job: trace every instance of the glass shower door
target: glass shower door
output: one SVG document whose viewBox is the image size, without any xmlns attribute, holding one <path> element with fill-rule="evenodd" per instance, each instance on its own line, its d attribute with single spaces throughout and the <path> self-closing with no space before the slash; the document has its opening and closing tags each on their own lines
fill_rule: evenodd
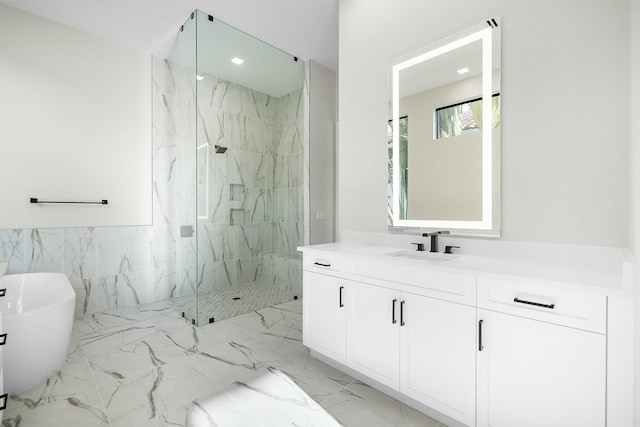
<svg viewBox="0 0 640 427">
<path fill-rule="evenodd" d="M 305 187 L 308 183 L 304 158 L 309 155 L 305 138 L 304 65 L 294 57 L 206 14 L 196 10 L 196 110 L 195 177 L 197 293 L 197 323 L 202 324 L 241 314 L 300 297 L 302 291 L 301 260 L 295 248 L 305 243 Z"/>
<path fill-rule="evenodd" d="M 175 131 L 175 162 L 168 173 L 175 173 L 174 204 L 176 214 L 170 225 L 176 237 L 176 308 L 193 324 L 200 325 L 299 298 L 302 294 L 302 259 L 296 248 L 308 240 L 308 140 L 306 132 L 308 96 L 304 87 L 304 65 L 298 59 L 196 10 L 179 30 L 174 50 L 165 63 L 167 93 L 163 96 L 166 127 Z"/>
</svg>

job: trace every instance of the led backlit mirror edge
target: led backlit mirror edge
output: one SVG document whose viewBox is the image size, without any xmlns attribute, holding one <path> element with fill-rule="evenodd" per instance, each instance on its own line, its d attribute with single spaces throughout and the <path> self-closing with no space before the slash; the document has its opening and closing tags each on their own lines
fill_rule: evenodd
<svg viewBox="0 0 640 427">
<path fill-rule="evenodd" d="M 483 23 L 470 29 L 466 35 L 462 34 L 453 40 L 449 39 L 430 46 L 425 50 L 403 57 L 391 65 L 392 89 L 392 123 L 393 129 L 399 129 L 400 109 L 400 71 L 479 40 L 482 40 L 482 100 L 483 104 L 482 127 L 482 174 L 483 178 L 482 187 L 482 220 L 478 221 L 452 220 L 418 220 L 400 219 L 400 193 L 399 132 L 392 132 L 392 149 L 393 155 L 392 164 L 393 208 L 392 217 L 393 223 L 392 228 L 399 227 L 428 228 L 440 228 L 462 230 L 477 230 L 492 231 L 488 234 L 499 234 L 499 225 L 494 224 L 493 209 L 493 177 L 492 160 L 493 152 L 492 129 L 492 73 L 493 47 L 492 43 L 493 27 Z"/>
</svg>

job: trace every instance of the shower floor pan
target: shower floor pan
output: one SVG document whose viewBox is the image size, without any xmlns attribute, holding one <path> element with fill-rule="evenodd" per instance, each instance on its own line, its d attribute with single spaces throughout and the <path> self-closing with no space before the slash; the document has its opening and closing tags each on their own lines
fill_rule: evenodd
<svg viewBox="0 0 640 427">
<path fill-rule="evenodd" d="M 217 321 L 280 304 L 289 301 L 294 300 L 297 295 L 293 291 L 258 282 L 237 285 L 226 288 L 214 290 L 199 294 L 199 304 L 198 325 L 210 324 L 210 320 Z M 175 299 L 172 304 L 178 312 L 194 313 L 195 297 L 181 297 Z"/>
</svg>

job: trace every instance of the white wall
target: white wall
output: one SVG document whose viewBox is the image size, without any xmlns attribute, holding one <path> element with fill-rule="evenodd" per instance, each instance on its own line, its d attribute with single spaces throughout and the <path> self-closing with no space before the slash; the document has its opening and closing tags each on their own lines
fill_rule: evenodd
<svg viewBox="0 0 640 427">
<path fill-rule="evenodd" d="M 150 55 L 94 36 L 7 6 L 0 3 L 0 148 L 0 184 L 2 200 L 0 207 L 0 228 L 63 227 L 130 225 L 151 224 L 152 217 L 152 72 Z M 93 201 L 108 200 L 109 205 L 33 205 L 28 202 L 31 197 L 47 200 Z"/>
<path fill-rule="evenodd" d="M 631 241 L 636 257 L 636 269 L 640 272 L 640 158 L 640 122 L 638 118 L 640 114 L 640 0 L 631 0 L 630 5 L 629 21 L 630 35 L 629 42 L 630 62 L 630 102 L 629 106 L 631 154 L 630 156 L 631 174 Z M 635 382 L 635 415 L 636 425 L 640 425 L 640 356 L 640 307 L 640 274 L 636 274 L 635 311 Z"/>
<path fill-rule="evenodd" d="M 313 61 L 309 61 L 310 109 L 310 122 L 309 126 L 310 138 L 310 226 L 310 244 L 317 244 L 335 241 L 335 132 L 336 110 L 336 73 L 329 69 Z M 324 213 L 326 219 L 318 219 L 318 212 Z"/>
<path fill-rule="evenodd" d="M 387 67 L 390 60 L 495 16 L 502 16 L 502 239 L 614 246 L 628 246 L 629 194 L 629 151 L 627 2 L 600 0 L 543 0 L 535 2 L 500 0 L 447 2 L 432 0 L 406 0 L 402 2 L 379 0 L 341 0 L 340 6 L 339 151 L 339 230 L 386 231 L 386 166 Z"/>
</svg>

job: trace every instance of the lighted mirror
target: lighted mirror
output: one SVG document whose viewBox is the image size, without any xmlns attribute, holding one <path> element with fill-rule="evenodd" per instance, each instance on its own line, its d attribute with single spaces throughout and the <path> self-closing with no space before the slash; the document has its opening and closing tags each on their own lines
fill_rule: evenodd
<svg viewBox="0 0 640 427">
<path fill-rule="evenodd" d="M 454 230 L 459 234 L 499 235 L 500 189 L 500 130 L 501 126 L 500 55 L 500 27 L 498 17 L 492 19 L 395 61 L 390 65 L 390 95 L 388 127 L 388 214 L 390 227 L 410 227 Z"/>
</svg>

